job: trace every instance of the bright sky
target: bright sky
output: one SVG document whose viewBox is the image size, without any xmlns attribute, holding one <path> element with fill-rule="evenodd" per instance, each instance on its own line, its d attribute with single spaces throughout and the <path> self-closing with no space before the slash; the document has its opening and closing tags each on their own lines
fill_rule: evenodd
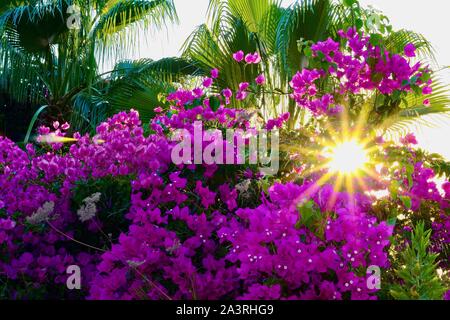
<svg viewBox="0 0 450 320">
<path fill-rule="evenodd" d="M 391 23 L 396 29 L 405 28 L 421 33 L 432 42 L 437 53 L 438 63 L 442 66 L 450 66 L 450 43 L 449 39 L 450 21 L 448 14 L 450 10 L 450 1 L 446 0 L 403 0 L 360 0 L 361 5 L 371 5 L 385 13 L 391 19 Z M 141 52 L 136 52 L 133 58 L 147 57 L 157 59 L 164 57 L 179 55 L 179 50 L 184 41 L 198 25 L 205 21 L 209 0 L 174 0 L 180 20 L 180 25 L 168 26 L 168 30 L 149 34 L 147 40 L 148 44 L 142 47 Z M 435 128 L 422 127 L 415 131 L 421 147 L 432 152 L 440 153 L 450 159 L 450 119 L 433 119 L 437 123 Z M 447 83 L 450 83 L 450 71 L 444 74 Z M 284 0 L 283 3 L 288 6 L 293 0 Z"/>
</svg>

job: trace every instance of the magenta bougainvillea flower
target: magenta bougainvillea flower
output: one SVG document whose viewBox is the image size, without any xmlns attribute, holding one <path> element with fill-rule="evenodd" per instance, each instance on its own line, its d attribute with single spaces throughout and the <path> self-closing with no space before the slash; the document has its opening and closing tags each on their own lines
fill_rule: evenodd
<svg viewBox="0 0 450 320">
<path fill-rule="evenodd" d="M 416 57 L 416 47 L 411 43 L 410 43 L 406 45 L 404 49 L 404 52 L 407 57 Z"/>
<path fill-rule="evenodd" d="M 244 55 L 245 55 L 243 51 L 241 50 L 233 54 L 233 59 L 238 62 L 240 62 L 244 60 Z"/>
<path fill-rule="evenodd" d="M 202 84 L 204 84 L 202 85 L 206 88 L 209 88 L 212 84 L 213 83 L 213 79 L 208 77 L 204 79 Z"/>
<path fill-rule="evenodd" d="M 219 70 L 216 68 L 215 68 L 211 70 L 211 78 L 215 79 L 219 77 Z"/>
<path fill-rule="evenodd" d="M 408 144 L 412 144 L 417 145 L 418 143 L 416 138 L 414 134 L 412 133 L 410 133 L 401 139 L 401 141 L 402 143 L 408 145 Z"/>
<path fill-rule="evenodd" d="M 258 52 L 256 52 L 252 54 L 250 53 L 245 56 L 245 62 L 248 64 L 258 64 L 261 60 L 261 58 Z"/>
<path fill-rule="evenodd" d="M 426 86 L 427 87 L 424 87 L 422 92 L 425 96 L 426 95 L 432 94 L 433 91 L 431 87 L 430 86 Z"/>
<path fill-rule="evenodd" d="M 264 75 L 265 74 L 260 74 L 255 80 L 256 84 L 261 85 L 265 84 L 266 79 Z"/>
</svg>

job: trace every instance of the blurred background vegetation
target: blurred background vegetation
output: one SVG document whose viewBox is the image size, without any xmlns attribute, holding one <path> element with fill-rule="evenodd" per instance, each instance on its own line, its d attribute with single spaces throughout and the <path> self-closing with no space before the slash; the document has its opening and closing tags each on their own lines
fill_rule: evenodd
<svg viewBox="0 0 450 320">
<path fill-rule="evenodd" d="M 357 0 L 299 0 L 287 7 L 277 0 L 210 0 L 206 21 L 198 26 L 183 44 L 181 57 L 169 57 L 159 60 L 145 59 L 133 60 L 127 59 L 140 44 L 143 35 L 150 29 L 160 30 L 178 21 L 174 0 L 6 0 L 0 6 L 0 132 L 17 141 L 23 140 L 28 130 L 55 120 L 70 122 L 75 131 L 92 132 L 100 122 L 119 110 L 137 109 L 144 120 L 150 119 L 156 106 L 168 107 L 165 94 L 176 89 L 180 84 L 195 85 L 199 83 L 199 76 L 208 75 L 211 68 L 218 68 L 222 74 L 211 90 L 219 93 L 222 88 L 236 88 L 242 80 L 252 81 L 261 71 L 265 73 L 267 84 L 264 89 L 243 102 L 233 100 L 232 107 L 250 109 L 267 119 L 288 111 L 292 114 L 289 129 L 308 124 L 310 118 L 305 110 L 297 107 L 287 95 L 290 80 L 297 71 L 308 66 L 308 51 L 311 44 L 329 37 L 336 39 L 338 30 L 353 26 L 377 39 L 380 45 L 393 53 L 402 53 L 405 45 L 412 42 L 417 48 L 420 60 L 433 65 L 435 58 L 433 45 L 420 34 L 407 30 L 394 30 L 389 20 L 382 12 L 360 6 Z M 426 122 L 422 116 L 432 114 L 448 114 L 450 102 L 447 86 L 441 82 L 436 72 L 433 93 L 430 97 L 431 107 L 426 107 L 412 94 L 402 101 L 383 105 L 383 115 L 374 114 L 366 121 L 374 127 L 383 131 L 405 132 L 412 123 Z M 249 66 L 233 63 L 232 54 L 239 50 L 250 52 L 258 51 L 262 57 L 262 64 Z M 364 104 L 378 105 L 380 97 L 364 96 L 350 109 L 356 116 Z M 320 89 L 325 92 L 331 83 L 323 82 Z M 102 70 L 101 65 L 114 65 L 111 70 Z"/>
</svg>

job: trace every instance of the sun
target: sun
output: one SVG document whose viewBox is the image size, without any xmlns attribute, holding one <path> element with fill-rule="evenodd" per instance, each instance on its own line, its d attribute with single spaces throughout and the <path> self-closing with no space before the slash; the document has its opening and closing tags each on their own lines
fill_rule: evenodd
<svg viewBox="0 0 450 320">
<path fill-rule="evenodd" d="M 376 141 L 376 131 L 367 130 L 367 111 L 362 110 L 356 119 L 351 119 L 345 107 L 336 120 L 332 121 L 325 121 L 319 137 L 310 139 L 311 145 L 303 147 L 290 147 L 288 143 L 286 150 L 300 154 L 299 158 L 314 158 L 310 166 L 307 166 L 299 172 L 293 170 L 292 175 L 299 175 L 306 180 L 311 178 L 315 181 L 304 193 L 305 197 L 314 195 L 323 185 L 331 185 L 335 192 L 329 197 L 327 204 L 327 210 L 332 210 L 338 200 L 340 192 L 346 192 L 349 203 L 353 203 L 355 193 L 364 193 L 371 188 L 367 185 L 380 180 L 379 172 L 375 169 L 377 163 L 380 146 Z M 301 159 L 294 164 L 301 166 Z"/>
<path fill-rule="evenodd" d="M 367 152 L 362 144 L 359 143 L 355 140 L 349 140 L 338 144 L 330 149 L 332 150 L 327 152 L 326 156 L 329 161 L 326 165 L 331 172 L 339 174 L 348 175 L 352 175 L 363 169 L 368 162 L 368 157 Z"/>
</svg>

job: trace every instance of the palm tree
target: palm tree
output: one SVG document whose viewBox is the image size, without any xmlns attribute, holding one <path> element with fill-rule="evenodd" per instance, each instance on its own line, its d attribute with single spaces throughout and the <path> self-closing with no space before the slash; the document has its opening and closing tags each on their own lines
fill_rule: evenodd
<svg viewBox="0 0 450 320">
<path fill-rule="evenodd" d="M 111 82 L 106 79 L 108 75 L 115 74 L 117 78 L 122 71 L 123 63 L 112 71 L 100 75 L 99 70 L 102 64 L 124 58 L 138 43 L 140 35 L 150 26 L 161 28 L 168 22 L 178 21 L 177 14 L 172 0 L 9 0 L 1 2 L 0 11 L 0 86 L 17 101 L 27 101 L 43 106 L 39 111 L 46 110 L 47 120 L 71 120 L 78 129 L 87 130 L 95 126 L 111 108 L 105 96 Z"/>
<path fill-rule="evenodd" d="M 370 8 L 362 8 L 356 0 L 335 1 L 329 0 L 299 0 L 287 8 L 282 7 L 279 0 L 210 0 L 208 22 L 199 26 L 185 43 L 183 47 L 183 57 L 190 60 L 204 70 L 220 68 L 222 76 L 216 84 L 216 89 L 223 87 L 236 88 L 243 79 L 252 81 L 260 72 L 264 72 L 268 81 L 266 89 L 256 89 L 262 97 L 260 101 L 256 101 L 256 96 L 243 103 L 235 101 L 235 106 L 253 109 L 266 119 L 287 111 L 291 112 L 290 129 L 300 124 L 306 124 L 310 119 L 305 111 L 296 107 L 293 101 L 288 98 L 289 82 L 294 73 L 308 65 L 307 47 L 312 43 L 330 38 L 337 39 L 337 31 L 355 25 L 361 30 L 381 37 L 385 46 L 391 53 L 402 53 L 405 45 L 411 42 L 415 45 L 421 58 L 434 61 L 433 47 L 422 35 L 406 30 L 393 31 L 386 16 Z M 417 101 L 412 94 L 399 105 L 389 106 L 390 112 L 382 119 L 375 120 L 373 124 L 386 129 L 395 125 L 400 126 L 425 114 L 447 112 L 450 101 L 444 86 L 438 82 L 437 89 L 431 98 L 433 104 L 433 108 L 424 108 L 421 101 Z M 238 50 L 249 52 L 258 51 L 263 58 L 260 66 L 247 66 L 236 64 L 231 57 Z M 366 97 L 364 103 L 375 103 L 375 97 Z M 261 110 L 258 106 L 265 106 Z"/>
</svg>

